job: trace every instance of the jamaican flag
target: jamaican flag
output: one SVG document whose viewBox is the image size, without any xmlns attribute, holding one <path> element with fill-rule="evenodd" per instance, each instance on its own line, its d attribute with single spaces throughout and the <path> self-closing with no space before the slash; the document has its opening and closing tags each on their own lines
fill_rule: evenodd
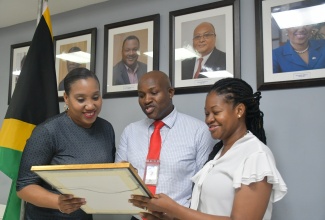
<svg viewBox="0 0 325 220">
<path fill-rule="evenodd" d="M 26 141 L 30 136 L 35 126 L 39 124 L 49 117 L 59 113 L 58 97 L 55 67 L 52 30 L 49 11 L 45 2 L 42 15 L 39 21 L 17 83 L 11 100 L 6 113 L 0 132 L 0 170 L 10 178 L 12 179 L 12 183 L 6 209 L 4 215 L 4 220 L 18 220 L 20 217 L 20 209 L 21 201 L 16 195 L 16 181 L 21 157 Z"/>
</svg>

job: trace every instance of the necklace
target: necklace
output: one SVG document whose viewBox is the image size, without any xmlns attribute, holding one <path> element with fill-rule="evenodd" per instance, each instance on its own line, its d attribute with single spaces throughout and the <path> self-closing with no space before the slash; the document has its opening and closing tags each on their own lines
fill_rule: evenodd
<svg viewBox="0 0 325 220">
<path fill-rule="evenodd" d="M 307 48 L 301 51 L 295 50 L 294 48 L 295 52 L 297 52 L 299 54 L 303 54 L 304 53 L 309 49 L 309 45 L 308 44 Z"/>
</svg>

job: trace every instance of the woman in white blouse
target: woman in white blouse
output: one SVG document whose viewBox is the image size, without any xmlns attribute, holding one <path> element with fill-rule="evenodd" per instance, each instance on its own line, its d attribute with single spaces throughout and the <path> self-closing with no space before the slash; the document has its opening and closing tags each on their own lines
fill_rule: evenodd
<svg viewBox="0 0 325 220">
<path fill-rule="evenodd" d="M 266 139 L 263 124 L 263 113 L 259 108 L 260 92 L 253 93 L 251 86 L 241 79 L 231 78 L 226 78 L 218 81 L 213 85 L 206 98 L 205 109 L 205 120 L 213 138 L 221 140 L 214 148 L 211 159 L 191 180 L 195 183 L 190 208 L 181 206 L 164 194 L 157 194 L 151 199 L 141 196 L 133 195 L 130 202 L 137 206 L 153 212 L 151 213 L 143 212 L 139 214 L 148 220 L 157 219 L 214 220 L 244 219 L 255 220 L 266 220 L 271 219 L 272 209 L 272 203 L 282 199 L 287 192 L 287 188 L 281 176 L 276 167 L 274 158 L 272 153 L 266 145 Z"/>
</svg>

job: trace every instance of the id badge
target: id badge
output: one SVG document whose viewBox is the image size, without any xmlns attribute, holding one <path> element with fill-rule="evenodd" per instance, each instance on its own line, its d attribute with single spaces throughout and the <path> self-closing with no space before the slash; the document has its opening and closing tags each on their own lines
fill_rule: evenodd
<svg viewBox="0 0 325 220">
<path fill-rule="evenodd" d="M 158 178 L 160 163 L 160 161 L 158 160 L 147 159 L 146 162 L 145 172 L 144 177 L 144 181 L 146 185 L 149 185 L 156 186 L 158 182 Z"/>
</svg>

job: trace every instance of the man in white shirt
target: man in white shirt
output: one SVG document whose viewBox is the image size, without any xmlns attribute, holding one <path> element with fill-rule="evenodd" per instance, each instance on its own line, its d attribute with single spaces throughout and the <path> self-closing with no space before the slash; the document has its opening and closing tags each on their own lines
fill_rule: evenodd
<svg viewBox="0 0 325 220">
<path fill-rule="evenodd" d="M 158 181 L 156 185 L 156 193 L 164 193 L 168 195 L 180 204 L 187 207 L 189 206 L 192 189 L 192 183 L 190 178 L 196 174 L 203 166 L 216 141 L 212 139 L 207 126 L 204 122 L 190 116 L 184 114 L 177 111 L 172 102 L 174 94 L 174 90 L 171 86 L 168 76 L 164 73 L 159 71 L 152 71 L 142 76 L 138 84 L 138 90 L 139 104 L 147 118 L 130 124 L 125 128 L 121 136 L 120 143 L 116 155 L 116 162 L 128 161 L 138 170 L 138 174 L 145 180 L 145 171 L 148 160 L 147 160 L 150 138 L 154 128 L 153 122 L 159 120 L 163 121 L 164 125 L 160 130 L 161 140 L 161 146 L 159 162 L 159 166 Z"/>
</svg>

